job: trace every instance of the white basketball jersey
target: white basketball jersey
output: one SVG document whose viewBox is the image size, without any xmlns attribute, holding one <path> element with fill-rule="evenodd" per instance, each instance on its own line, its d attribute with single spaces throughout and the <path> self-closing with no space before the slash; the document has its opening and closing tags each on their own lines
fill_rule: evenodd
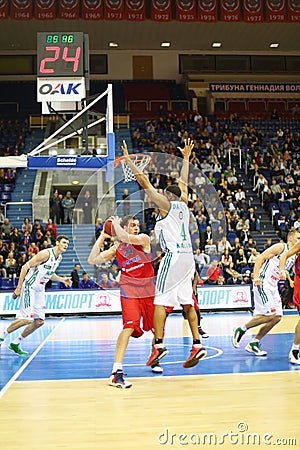
<svg viewBox="0 0 300 450">
<path fill-rule="evenodd" d="M 281 255 L 288 250 L 287 244 L 284 244 L 284 251 L 279 254 L 265 261 L 261 268 L 259 273 L 259 277 L 264 283 L 264 285 L 267 285 L 273 288 L 277 288 L 277 286 L 279 279 L 279 263 Z M 290 270 L 293 266 L 295 262 L 295 254 L 293 256 L 287 259 L 285 267 L 286 270 Z"/>
<path fill-rule="evenodd" d="M 155 227 L 156 240 L 157 238 L 163 251 L 168 251 L 174 253 L 180 253 L 184 254 L 188 253 L 192 254 L 192 246 L 189 231 L 190 212 L 186 204 L 182 201 L 170 201 L 170 209 L 166 217 L 157 220 Z"/>
<path fill-rule="evenodd" d="M 47 261 L 37 266 L 30 269 L 26 275 L 25 279 L 26 287 L 34 288 L 35 289 L 40 290 L 44 289 L 44 285 L 49 281 L 59 265 L 63 257 L 60 254 L 57 259 L 52 248 L 48 250 L 49 252 L 49 257 Z"/>
</svg>

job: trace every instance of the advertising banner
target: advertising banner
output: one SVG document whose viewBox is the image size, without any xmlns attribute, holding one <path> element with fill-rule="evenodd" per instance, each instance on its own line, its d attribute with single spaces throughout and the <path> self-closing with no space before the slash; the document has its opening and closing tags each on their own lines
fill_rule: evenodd
<svg viewBox="0 0 300 450">
<path fill-rule="evenodd" d="M 198 303 L 201 311 L 208 310 L 215 310 L 244 309 L 251 308 L 251 289 L 250 285 L 239 285 L 237 286 L 203 286 L 197 288 L 198 296 Z"/>
</svg>

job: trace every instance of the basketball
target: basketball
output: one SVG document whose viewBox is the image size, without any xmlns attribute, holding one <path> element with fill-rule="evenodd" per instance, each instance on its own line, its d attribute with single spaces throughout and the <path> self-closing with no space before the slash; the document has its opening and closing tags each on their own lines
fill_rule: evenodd
<svg viewBox="0 0 300 450">
<path fill-rule="evenodd" d="M 110 236 L 116 235 L 115 234 L 115 232 L 112 224 L 112 220 L 111 219 L 107 219 L 104 224 L 104 228 L 103 229 L 106 234 Z"/>
</svg>

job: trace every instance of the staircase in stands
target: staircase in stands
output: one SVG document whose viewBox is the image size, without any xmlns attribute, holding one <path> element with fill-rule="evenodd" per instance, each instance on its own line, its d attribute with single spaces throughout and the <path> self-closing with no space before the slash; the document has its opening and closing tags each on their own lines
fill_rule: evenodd
<svg viewBox="0 0 300 450">
<path fill-rule="evenodd" d="M 246 174 L 244 170 L 237 168 L 235 172 L 239 183 L 243 185 L 243 189 L 245 192 L 247 201 L 254 209 L 255 213 L 258 217 L 260 221 L 260 231 L 251 231 L 251 234 L 256 242 L 258 251 L 262 252 L 268 238 L 272 238 L 272 243 L 279 242 L 279 238 L 266 211 L 265 211 L 260 202 L 255 191 L 253 191 L 253 187 Z"/>
</svg>

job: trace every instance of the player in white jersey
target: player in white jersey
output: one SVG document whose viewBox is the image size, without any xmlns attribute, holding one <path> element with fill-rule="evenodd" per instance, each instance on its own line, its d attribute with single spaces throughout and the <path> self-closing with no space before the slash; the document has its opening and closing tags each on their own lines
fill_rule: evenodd
<svg viewBox="0 0 300 450">
<path fill-rule="evenodd" d="M 9 344 L 9 350 L 21 356 L 27 356 L 28 352 L 22 350 L 20 344 L 23 338 L 27 337 L 44 324 L 45 318 L 45 286 L 49 279 L 62 282 L 67 286 L 71 286 L 72 282 L 70 278 L 56 275 L 55 272 L 62 259 L 61 254 L 67 250 L 69 242 L 69 237 L 61 235 L 56 238 L 56 245 L 52 248 L 42 250 L 26 263 L 22 267 L 18 284 L 13 294 L 14 298 L 21 297 L 20 308 L 15 321 L 10 324 L 6 331 L 0 333 L 0 346 L 8 334 L 26 325 L 26 327 L 20 335 L 13 341 Z"/>
<path fill-rule="evenodd" d="M 300 232 L 296 230 L 288 232 L 288 244 L 280 243 L 274 244 L 257 257 L 254 267 L 253 274 L 253 280 L 254 306 L 255 306 L 253 318 L 243 326 L 237 327 L 234 331 L 232 342 L 234 347 L 238 348 L 241 339 L 248 329 L 255 327 L 259 325 L 263 325 L 253 339 L 249 342 L 245 348 L 249 352 L 259 356 L 266 356 L 268 353 L 260 348 L 260 341 L 275 325 L 281 321 L 282 315 L 282 304 L 278 288 L 280 256 L 295 244 L 300 238 Z M 286 269 L 289 270 L 294 264 L 295 258 L 291 257 L 286 262 Z"/>
<path fill-rule="evenodd" d="M 188 190 L 187 186 L 190 154 L 195 144 L 188 138 L 183 149 L 179 147 L 183 157 L 182 166 L 178 185 L 172 185 L 167 187 L 162 195 L 152 186 L 148 178 L 129 158 L 125 140 L 122 149 L 127 163 L 132 170 L 140 186 L 144 188 L 150 200 L 156 204 L 159 209 L 159 220 L 156 226 L 156 233 L 165 253 L 160 264 L 157 279 L 154 306 L 155 304 L 154 317 L 155 341 L 152 352 L 146 364 L 152 367 L 165 356 L 168 352 L 163 343 L 164 329 L 166 317 L 166 308 L 181 304 L 187 317 L 193 338 L 193 344 L 189 358 L 184 362 L 183 367 L 187 368 L 195 366 L 207 354 L 201 344 L 199 336 L 197 315 L 193 306 L 194 302 L 192 298 L 192 280 L 194 275 L 195 267 L 189 231 L 189 213 L 187 205 L 188 197 Z"/>
</svg>

